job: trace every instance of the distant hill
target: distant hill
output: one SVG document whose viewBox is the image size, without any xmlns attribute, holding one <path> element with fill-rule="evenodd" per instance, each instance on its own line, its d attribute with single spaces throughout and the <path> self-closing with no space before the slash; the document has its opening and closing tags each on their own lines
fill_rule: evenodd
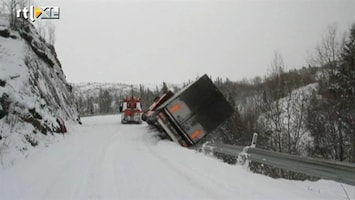
<svg viewBox="0 0 355 200">
<path fill-rule="evenodd" d="M 142 99 L 143 109 L 147 109 L 153 101 L 154 98 L 161 95 L 161 91 L 163 84 L 158 85 L 150 84 L 144 84 L 134 85 L 122 83 L 106 83 L 88 82 L 86 83 L 72 83 L 73 89 L 75 96 L 76 101 L 78 105 L 80 114 L 83 116 L 101 114 L 118 113 L 119 109 L 119 105 L 123 98 L 128 95 L 133 95 Z M 167 88 L 175 92 L 179 90 L 183 86 L 178 84 L 166 83 Z"/>
<path fill-rule="evenodd" d="M 98 97 L 100 93 L 100 90 L 107 90 L 112 95 L 124 95 L 128 94 L 131 90 L 131 85 L 127 84 L 119 83 L 105 83 L 90 82 L 86 83 L 72 83 L 73 89 L 76 97 L 78 98 L 80 97 L 85 98 L 94 97 Z M 137 86 L 133 88 L 137 89 Z"/>
</svg>

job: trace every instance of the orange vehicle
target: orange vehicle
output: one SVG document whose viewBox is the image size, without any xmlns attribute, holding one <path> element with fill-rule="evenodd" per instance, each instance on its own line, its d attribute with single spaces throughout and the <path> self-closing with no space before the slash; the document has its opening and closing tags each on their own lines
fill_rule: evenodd
<svg viewBox="0 0 355 200">
<path fill-rule="evenodd" d="M 121 119 L 121 123 L 124 124 L 132 123 L 141 124 L 142 122 L 141 118 L 142 114 L 142 110 L 140 98 L 132 96 L 127 96 L 123 101 L 120 107 L 120 111 L 122 112 Z"/>
</svg>

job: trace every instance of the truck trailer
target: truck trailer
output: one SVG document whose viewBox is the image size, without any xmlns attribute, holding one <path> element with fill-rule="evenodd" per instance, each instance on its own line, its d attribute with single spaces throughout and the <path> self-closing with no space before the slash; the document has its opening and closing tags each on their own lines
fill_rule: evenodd
<svg viewBox="0 0 355 200">
<path fill-rule="evenodd" d="M 184 88 L 174 95 L 167 99 L 155 110 L 156 121 L 157 121 L 156 125 L 173 141 L 181 146 L 188 147 L 195 145 L 203 138 L 215 129 L 233 114 L 234 110 L 233 108 L 223 95 L 206 74 L 194 82 Z"/>
</svg>

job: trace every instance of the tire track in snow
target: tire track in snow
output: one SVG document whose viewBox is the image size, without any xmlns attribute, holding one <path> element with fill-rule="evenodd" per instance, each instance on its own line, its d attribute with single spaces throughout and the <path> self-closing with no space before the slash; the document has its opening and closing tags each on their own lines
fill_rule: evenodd
<svg viewBox="0 0 355 200">
<path fill-rule="evenodd" d="M 134 133 L 134 128 L 142 125 L 125 125 L 118 123 L 118 128 L 115 134 L 114 138 L 111 139 L 103 155 L 101 166 L 101 170 L 103 173 L 100 178 L 100 187 L 101 195 L 102 199 L 112 199 L 113 197 L 117 197 L 121 199 L 126 199 L 122 197 L 122 190 L 121 188 L 127 185 L 132 185 L 128 179 L 133 178 L 133 181 L 135 177 L 130 177 L 124 176 L 130 173 L 124 170 L 134 170 L 124 166 L 131 164 L 133 158 L 128 158 L 128 156 L 134 147 L 130 146 L 130 140 L 132 140 L 132 129 Z"/>
<path fill-rule="evenodd" d="M 107 151 L 109 145 L 115 137 L 120 128 L 117 125 L 110 128 L 106 128 L 98 124 L 94 127 L 88 126 L 82 127 L 80 131 L 83 139 L 81 140 L 82 144 L 72 144 L 77 147 L 75 152 L 68 152 L 69 155 L 67 160 L 59 168 L 56 175 L 49 184 L 42 197 L 42 199 L 49 199 L 58 198 L 58 193 L 65 192 L 66 199 L 101 199 L 101 193 L 98 186 L 102 171 L 101 168 L 103 158 Z M 71 188 L 63 189 L 61 192 L 59 188 L 67 188 L 69 184 Z M 68 184 L 68 179 L 72 182 Z M 68 170 L 59 170 L 61 169 L 70 169 Z"/>
<path fill-rule="evenodd" d="M 117 179 L 115 176 L 115 166 L 114 161 L 115 163 L 114 155 L 117 136 L 116 136 L 114 141 L 111 141 L 107 148 L 106 149 L 102 159 L 101 168 L 102 173 L 100 177 L 100 192 L 102 199 L 109 199 L 113 197 L 117 197 L 119 196 L 116 189 L 115 188 L 118 184 Z"/>
<path fill-rule="evenodd" d="M 214 192 L 216 188 L 212 187 L 206 187 L 205 181 L 205 177 L 203 176 L 197 177 L 195 173 L 197 171 L 192 171 L 188 168 L 180 163 L 174 162 L 173 161 L 173 157 L 167 157 L 163 156 L 163 153 L 156 151 L 152 145 L 153 144 L 149 139 L 151 140 L 151 136 L 147 135 L 143 136 L 144 140 L 144 144 L 147 148 L 157 160 L 163 164 L 173 172 L 177 174 L 179 177 L 183 178 L 183 180 L 194 188 L 201 191 L 201 193 L 206 194 L 208 194 L 206 198 L 207 199 L 220 199 L 224 195 L 221 193 Z M 157 141 L 156 144 L 160 142 L 167 142 L 165 141 Z M 176 145 L 177 148 L 182 148 L 180 147 Z"/>
<path fill-rule="evenodd" d="M 87 191 L 90 193 L 86 194 L 86 199 L 102 199 L 102 191 L 100 187 L 101 185 L 101 181 L 102 177 L 105 172 L 104 168 L 103 167 L 104 160 L 106 153 L 107 153 L 111 143 L 114 141 L 117 136 L 117 132 L 119 131 L 119 128 L 116 128 L 110 135 L 105 142 L 105 144 L 102 144 L 102 147 L 93 161 L 91 167 L 90 166 L 87 176 L 88 174 L 88 180 L 85 187 L 87 189 L 83 190 L 83 192 Z"/>
<path fill-rule="evenodd" d="M 67 199 L 77 199 L 80 195 L 81 190 L 87 179 L 87 175 L 89 172 L 89 167 L 93 160 L 95 155 L 86 152 L 90 149 L 85 145 L 79 146 L 71 151 L 67 152 L 67 155 L 63 155 L 65 161 L 61 163 L 60 167 L 56 167 L 55 173 L 57 174 L 51 178 L 51 182 L 48 183 L 48 187 L 44 191 L 44 193 L 41 199 L 52 199 L 58 197 L 58 193 L 66 193 Z M 66 182 L 70 179 L 70 188 L 67 188 L 68 183 Z M 92 138 L 87 138 L 84 140 L 92 140 Z M 91 136 L 85 136 L 88 137 L 93 137 Z"/>
</svg>

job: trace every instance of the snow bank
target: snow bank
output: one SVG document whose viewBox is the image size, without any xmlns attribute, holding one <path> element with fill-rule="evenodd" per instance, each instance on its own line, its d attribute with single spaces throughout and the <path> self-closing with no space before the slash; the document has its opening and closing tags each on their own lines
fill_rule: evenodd
<svg viewBox="0 0 355 200">
<path fill-rule="evenodd" d="M 76 123 L 78 116 L 70 85 L 66 82 L 65 77 L 53 46 L 46 43 L 38 34 L 31 23 L 25 23 L 16 31 L 9 29 L 6 22 L 3 19 L 0 23 L 0 29 L 4 34 L 0 35 L 0 126 L 0 165 L 8 166 L 19 158 L 27 155 L 30 150 L 39 145 L 45 145 L 55 138 L 56 133 L 66 133 L 66 124 L 71 123 Z"/>
<path fill-rule="evenodd" d="M 274 179 L 258 174 L 254 174 L 239 165 L 229 165 L 216 159 L 186 148 L 181 147 L 172 142 L 159 140 L 154 136 L 155 132 L 148 129 L 147 125 L 121 125 L 119 115 L 99 116 L 83 118 L 83 126 L 74 128 L 75 134 L 68 135 L 65 140 L 50 146 L 44 150 L 30 156 L 26 159 L 5 170 L 0 170 L 0 193 L 2 199 L 34 199 L 38 200 L 57 199 L 63 200 L 70 199 L 100 199 L 104 200 L 115 199 L 162 199 L 166 200 L 175 199 L 206 199 L 279 200 L 316 200 L 355 199 L 355 187 L 330 181 L 321 180 L 316 182 L 304 181 L 291 181 L 283 179 Z"/>
</svg>

